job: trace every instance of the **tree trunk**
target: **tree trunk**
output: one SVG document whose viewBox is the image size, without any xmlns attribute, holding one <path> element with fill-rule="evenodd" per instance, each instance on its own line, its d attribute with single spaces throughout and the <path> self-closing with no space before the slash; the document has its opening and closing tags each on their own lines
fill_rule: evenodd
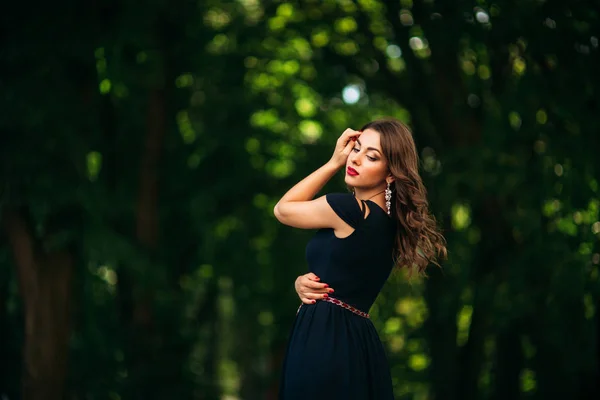
<svg viewBox="0 0 600 400">
<path fill-rule="evenodd" d="M 482 366 L 485 359 L 484 352 L 485 337 L 488 334 L 489 326 L 487 314 L 490 312 L 492 303 L 490 294 L 485 293 L 491 286 L 489 282 L 476 281 L 474 290 L 475 294 L 473 302 L 473 309 L 469 331 L 468 341 L 461 350 L 460 355 L 460 362 L 458 384 L 458 393 L 457 398 L 467 400 L 475 400 L 479 398 L 479 386 L 478 384 Z M 481 268 L 478 264 L 474 268 Z"/>
<path fill-rule="evenodd" d="M 157 347 L 162 343 L 155 319 L 154 304 L 154 295 L 151 289 L 139 282 L 133 274 L 126 270 L 122 270 L 119 275 L 119 289 L 124 320 L 128 326 L 130 355 L 129 359 L 132 395 L 139 395 L 144 398 L 155 398 L 160 397 L 153 382 L 159 378 L 160 351 Z M 140 181 L 136 209 L 136 238 L 141 247 L 150 254 L 149 260 L 158 245 L 159 227 L 158 192 L 158 169 L 166 129 L 165 122 L 165 100 L 163 90 L 156 89 L 150 92 L 147 119 L 147 127 L 140 168 Z"/>
<path fill-rule="evenodd" d="M 37 247 L 32 232 L 21 212 L 5 208 L 3 217 L 5 228 L 15 261 L 21 296 L 23 300 L 25 323 L 25 337 L 23 353 L 22 400 L 59 400 L 63 398 L 68 356 L 68 342 L 70 331 L 71 283 L 73 275 L 74 257 L 69 251 L 63 250 L 44 252 Z"/>
<path fill-rule="evenodd" d="M 204 358 L 203 363 L 203 368 L 202 381 L 200 388 L 202 394 L 199 400 L 211 400 L 218 399 L 220 392 L 218 382 L 219 343 L 220 315 L 218 304 L 219 289 L 215 280 L 213 280 L 208 284 L 206 297 L 201 307 L 198 308 L 197 319 L 199 327 L 207 326 L 207 336 L 206 345 L 207 353 Z"/>
<path fill-rule="evenodd" d="M 158 174 L 159 164 L 166 128 L 166 113 L 165 94 L 163 90 L 158 89 L 150 91 L 147 120 L 147 133 L 145 141 L 140 172 L 140 183 L 137 207 L 136 230 L 138 241 L 145 247 L 151 249 L 156 248 L 158 241 Z"/>
<path fill-rule="evenodd" d="M 458 353 L 456 345 L 457 338 L 456 319 L 458 308 L 458 297 L 454 295 L 454 290 L 449 279 L 439 270 L 433 268 L 425 282 L 426 289 L 424 294 L 429 311 L 429 316 L 425 323 L 426 335 L 431 358 L 431 364 L 429 372 L 429 378 L 431 382 L 432 398 L 438 400 L 452 400 L 456 398 L 456 391 L 458 372 L 456 368 Z"/>
<path fill-rule="evenodd" d="M 494 391 L 492 397 L 493 400 L 512 399 L 516 400 L 521 398 L 521 386 L 520 377 L 521 371 L 524 365 L 524 356 L 521 341 L 521 330 L 518 324 L 512 323 L 507 326 L 504 330 L 497 335 L 496 348 L 496 357 Z"/>
<path fill-rule="evenodd" d="M 0 248 L 0 360 L 3 360 L 0 364 L 0 397 L 7 396 L 11 398 L 17 395 L 12 392 L 16 389 L 12 383 L 18 375 L 14 371 L 18 363 L 18 359 L 15 359 L 12 349 L 14 345 L 11 339 L 12 328 L 7 309 L 8 305 L 10 276 L 8 269 L 8 265 L 3 263 L 2 252 Z M 5 239 L 1 235 L 0 240 Z"/>
</svg>

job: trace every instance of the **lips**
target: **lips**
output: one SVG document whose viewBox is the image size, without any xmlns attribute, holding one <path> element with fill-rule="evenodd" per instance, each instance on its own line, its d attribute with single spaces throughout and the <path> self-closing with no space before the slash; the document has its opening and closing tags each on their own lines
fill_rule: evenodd
<svg viewBox="0 0 600 400">
<path fill-rule="evenodd" d="M 356 176 L 360 174 L 356 171 L 356 170 L 351 167 L 348 167 L 347 170 L 347 174 L 351 176 Z"/>
</svg>

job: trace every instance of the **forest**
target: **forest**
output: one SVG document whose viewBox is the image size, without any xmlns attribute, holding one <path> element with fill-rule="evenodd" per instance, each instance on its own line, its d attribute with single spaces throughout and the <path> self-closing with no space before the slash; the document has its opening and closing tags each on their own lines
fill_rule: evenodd
<svg viewBox="0 0 600 400">
<path fill-rule="evenodd" d="M 287 340 L 300 302 L 293 286 L 296 277 L 307 272 L 304 247 L 314 232 L 285 227 L 274 218 L 273 207 L 288 189 L 328 160 L 340 133 L 386 115 L 402 120 L 413 130 L 430 205 L 448 241 L 448 260 L 427 269 L 428 277 L 408 276 L 401 268 L 393 273 L 370 312 L 390 362 L 397 400 L 600 399 L 600 133 L 600 4 L 594 0 L 228 0 L 97 0 L 8 3 L 0 16 L 0 400 L 192 399 L 205 400 L 276 400 Z M 324 191 L 347 192 L 342 173 L 328 183 Z"/>
</svg>

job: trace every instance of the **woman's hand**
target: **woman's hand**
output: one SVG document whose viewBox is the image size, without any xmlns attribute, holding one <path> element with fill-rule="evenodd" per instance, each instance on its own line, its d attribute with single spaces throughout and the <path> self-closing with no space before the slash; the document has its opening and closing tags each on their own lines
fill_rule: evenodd
<svg viewBox="0 0 600 400">
<path fill-rule="evenodd" d="M 336 143 L 336 146 L 330 162 L 332 164 L 337 168 L 340 168 L 344 166 L 350 153 L 351 152 L 355 142 L 362 132 L 356 131 L 348 128 L 344 132 L 339 138 Z"/>
<path fill-rule="evenodd" d="M 331 288 L 329 288 L 327 284 L 318 282 L 321 279 L 312 273 L 308 273 L 298 277 L 295 282 L 295 289 L 301 301 L 305 304 L 314 304 L 318 300 L 328 297 L 328 293 L 332 293 L 335 291 Z"/>
</svg>

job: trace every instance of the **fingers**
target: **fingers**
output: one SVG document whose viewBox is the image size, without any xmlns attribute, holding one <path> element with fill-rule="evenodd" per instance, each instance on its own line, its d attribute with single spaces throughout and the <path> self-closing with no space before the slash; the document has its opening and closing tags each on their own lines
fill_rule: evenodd
<svg viewBox="0 0 600 400">
<path fill-rule="evenodd" d="M 361 135 L 362 131 L 358 131 L 348 128 L 342 134 L 338 140 L 338 141 L 347 145 L 347 142 L 352 143 L 357 140 L 357 138 Z"/>
<path fill-rule="evenodd" d="M 321 279 L 313 273 L 311 272 L 308 273 L 303 276 L 311 280 L 317 281 Z"/>
<path fill-rule="evenodd" d="M 316 281 L 307 275 L 300 276 L 298 280 L 298 285 L 306 289 L 310 289 L 312 291 L 320 293 L 324 293 L 333 292 L 333 289 L 328 289 L 329 285 L 328 284 Z M 317 275 L 311 274 L 315 277 Z"/>
<path fill-rule="evenodd" d="M 346 160 L 350 154 L 350 153 L 356 144 L 354 143 L 357 143 L 353 140 L 348 140 L 348 142 L 344 147 L 341 152 L 342 157 L 344 157 L 344 162 L 346 162 Z"/>
<path fill-rule="evenodd" d="M 317 287 L 313 287 L 306 285 L 300 285 L 297 291 L 300 296 L 317 296 L 314 298 L 322 298 L 324 294 L 327 295 L 334 293 L 336 291 L 332 288 L 330 288 L 325 283 L 321 286 Z"/>
<path fill-rule="evenodd" d="M 305 304 L 315 304 L 317 300 L 322 300 L 328 297 L 332 293 L 334 292 L 334 289 L 330 288 L 328 284 L 319 282 L 320 278 L 313 273 L 309 273 L 299 276 L 296 280 L 295 287 L 300 300 Z"/>
<path fill-rule="evenodd" d="M 363 132 L 359 131 L 358 131 L 348 128 L 343 132 L 342 136 L 344 136 L 347 138 L 358 137 Z"/>
<path fill-rule="evenodd" d="M 327 293 L 320 294 L 316 293 L 302 293 L 299 297 L 304 304 L 315 304 L 317 300 L 322 300 L 328 297 L 329 297 Z"/>
<path fill-rule="evenodd" d="M 342 154 L 347 157 L 355 146 L 355 141 L 353 140 L 349 140 L 346 144 L 343 150 L 342 149 Z"/>
<path fill-rule="evenodd" d="M 318 293 L 308 292 L 307 293 L 303 293 L 302 292 L 301 297 L 311 300 L 320 300 L 329 296 L 325 293 L 321 294 Z"/>
<path fill-rule="evenodd" d="M 329 285 L 328 284 L 310 281 L 306 281 L 308 282 L 303 282 L 303 286 L 307 288 L 311 289 L 311 291 L 316 291 L 322 293 L 326 293 L 334 289 L 328 289 Z"/>
</svg>

